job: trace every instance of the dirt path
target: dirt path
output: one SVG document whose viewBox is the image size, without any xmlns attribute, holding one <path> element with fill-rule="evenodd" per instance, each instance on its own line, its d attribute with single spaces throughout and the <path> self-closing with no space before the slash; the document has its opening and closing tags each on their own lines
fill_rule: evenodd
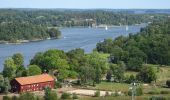
<svg viewBox="0 0 170 100">
<path fill-rule="evenodd" d="M 75 89 L 77 90 L 67 91 L 67 93 L 69 93 L 73 94 L 74 93 L 79 95 L 90 96 L 94 96 L 94 95 L 97 90 L 93 90 L 79 89 Z M 100 96 L 105 96 L 106 94 L 106 92 L 110 93 L 108 94 L 114 93 L 116 92 L 107 91 L 100 91 Z M 120 95 L 123 93 L 119 92 L 117 93 Z"/>
</svg>

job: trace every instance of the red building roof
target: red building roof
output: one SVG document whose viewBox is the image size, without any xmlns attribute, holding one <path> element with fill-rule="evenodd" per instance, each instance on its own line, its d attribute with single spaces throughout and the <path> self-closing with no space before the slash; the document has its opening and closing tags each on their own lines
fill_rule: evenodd
<svg viewBox="0 0 170 100">
<path fill-rule="evenodd" d="M 21 85 L 31 84 L 38 83 L 46 82 L 50 81 L 54 81 L 54 78 L 48 74 L 40 74 L 42 75 L 37 75 L 33 76 L 23 77 L 15 78 L 16 81 Z"/>
</svg>

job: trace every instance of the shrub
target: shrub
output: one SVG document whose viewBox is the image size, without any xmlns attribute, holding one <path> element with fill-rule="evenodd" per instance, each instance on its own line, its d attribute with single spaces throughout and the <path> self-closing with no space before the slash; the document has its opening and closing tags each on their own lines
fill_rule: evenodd
<svg viewBox="0 0 170 100">
<path fill-rule="evenodd" d="M 62 84 L 58 81 L 56 81 L 55 84 L 55 88 L 62 88 Z"/>
<path fill-rule="evenodd" d="M 71 99 L 71 95 L 68 93 L 63 93 L 62 92 L 61 99 Z"/>
<path fill-rule="evenodd" d="M 119 96 L 119 93 L 117 92 L 116 91 L 114 95 L 116 96 Z"/>
<path fill-rule="evenodd" d="M 170 91 L 164 91 L 166 90 L 162 91 L 161 90 L 160 94 L 169 94 L 170 92 Z"/>
<path fill-rule="evenodd" d="M 3 100 L 10 100 L 12 99 L 8 96 L 3 96 Z"/>
<path fill-rule="evenodd" d="M 106 91 L 105 96 L 110 96 L 108 91 Z"/>
<path fill-rule="evenodd" d="M 73 92 L 73 97 L 71 98 L 75 99 L 78 99 L 78 95 L 74 93 Z"/>
<path fill-rule="evenodd" d="M 114 97 L 119 96 L 118 92 L 114 92 L 116 93 L 111 93 L 111 97 L 112 96 Z"/>
<path fill-rule="evenodd" d="M 170 87 L 170 80 L 167 80 L 166 83 L 167 86 Z"/>
<path fill-rule="evenodd" d="M 140 96 L 143 95 L 143 91 L 142 87 L 138 87 L 136 90 L 136 96 Z"/>
<path fill-rule="evenodd" d="M 13 97 L 12 95 L 12 100 L 18 100 L 18 97 L 14 95 Z"/>
<path fill-rule="evenodd" d="M 149 91 L 148 94 L 160 94 L 160 92 L 156 90 L 152 90 L 154 91 Z"/>
<path fill-rule="evenodd" d="M 166 98 L 162 96 L 153 96 L 148 99 L 150 100 L 166 100 Z"/>
<path fill-rule="evenodd" d="M 99 97 L 100 95 L 100 91 L 96 91 L 94 94 L 94 97 Z"/>
</svg>

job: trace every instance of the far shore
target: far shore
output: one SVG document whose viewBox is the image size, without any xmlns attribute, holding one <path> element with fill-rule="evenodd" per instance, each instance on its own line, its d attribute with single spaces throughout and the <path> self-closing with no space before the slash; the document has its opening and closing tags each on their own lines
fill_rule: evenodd
<svg viewBox="0 0 170 100">
<path fill-rule="evenodd" d="M 26 40 L 16 40 L 16 42 L 6 41 L 2 40 L 2 42 L 0 39 L 0 44 L 19 44 L 33 42 L 37 42 L 45 40 L 49 40 L 56 39 L 58 38 L 47 38 L 45 39 L 40 39 Z"/>
</svg>

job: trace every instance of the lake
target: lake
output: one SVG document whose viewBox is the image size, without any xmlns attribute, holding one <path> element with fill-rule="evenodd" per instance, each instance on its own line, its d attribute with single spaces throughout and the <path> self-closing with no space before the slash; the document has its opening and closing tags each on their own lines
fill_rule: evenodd
<svg viewBox="0 0 170 100">
<path fill-rule="evenodd" d="M 105 28 L 84 28 L 80 27 L 66 28 L 61 28 L 60 30 L 62 33 L 62 35 L 60 39 L 50 40 L 46 40 L 37 42 L 33 42 L 20 44 L 0 44 L 0 71 L 2 71 L 3 67 L 4 60 L 9 57 L 13 55 L 15 53 L 22 53 L 24 56 L 24 62 L 25 66 L 29 64 L 30 59 L 38 52 L 42 52 L 47 50 L 50 49 L 58 49 L 66 51 L 72 50 L 70 49 L 80 48 L 84 49 L 86 53 L 90 53 L 96 46 L 96 43 L 100 42 L 107 38 L 113 38 L 113 39 L 121 35 L 126 36 L 130 33 L 132 33 L 134 34 L 140 31 L 140 27 L 141 28 L 146 26 L 146 24 L 141 24 L 139 25 L 129 26 L 129 30 L 127 32 L 125 26 L 113 27 L 108 28 L 108 30 L 105 30 Z"/>
</svg>

